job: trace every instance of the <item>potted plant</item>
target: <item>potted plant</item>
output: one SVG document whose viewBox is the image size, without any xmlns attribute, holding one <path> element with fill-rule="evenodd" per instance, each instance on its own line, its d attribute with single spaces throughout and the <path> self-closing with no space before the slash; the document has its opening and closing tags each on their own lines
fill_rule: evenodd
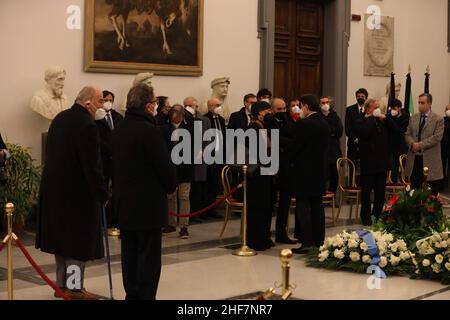
<svg viewBox="0 0 450 320">
<path fill-rule="evenodd" d="M 32 207 L 36 202 L 41 178 L 41 168 L 35 165 L 29 148 L 25 148 L 15 144 L 7 143 L 8 152 L 12 155 L 7 161 L 5 167 L 5 176 L 6 180 L 0 187 L 0 209 L 4 217 L 3 225 L 6 232 L 7 227 L 7 221 L 4 212 L 5 205 L 10 202 L 14 204 L 15 208 L 13 216 L 13 226 L 14 232 L 20 233 L 24 225 L 26 218 Z"/>
</svg>

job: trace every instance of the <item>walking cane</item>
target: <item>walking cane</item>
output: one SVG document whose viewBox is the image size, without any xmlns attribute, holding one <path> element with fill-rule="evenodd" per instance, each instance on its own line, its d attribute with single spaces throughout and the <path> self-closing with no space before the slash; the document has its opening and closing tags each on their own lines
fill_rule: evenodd
<svg viewBox="0 0 450 320">
<path fill-rule="evenodd" d="M 106 216 L 106 211 L 104 206 L 102 206 L 103 234 L 104 234 L 105 242 L 105 246 L 107 258 L 108 272 L 109 279 L 110 295 L 111 300 L 114 300 L 113 291 L 112 277 L 111 264 L 110 248 L 109 244 L 108 231 Z"/>
</svg>

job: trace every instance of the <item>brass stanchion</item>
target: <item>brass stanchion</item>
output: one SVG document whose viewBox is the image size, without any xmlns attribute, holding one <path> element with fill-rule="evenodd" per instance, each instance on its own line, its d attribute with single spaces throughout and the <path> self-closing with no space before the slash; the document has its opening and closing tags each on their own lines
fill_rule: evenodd
<svg viewBox="0 0 450 320">
<path fill-rule="evenodd" d="M 430 188 L 427 182 L 429 173 L 429 169 L 428 167 L 424 167 L 423 172 L 423 189 L 425 190 L 429 190 Z"/>
<path fill-rule="evenodd" d="M 8 234 L 5 239 L 7 244 L 7 282 L 8 300 L 13 300 L 13 261 L 12 250 L 13 232 L 12 228 L 13 224 L 12 219 L 13 218 L 14 206 L 11 202 L 5 205 L 5 211 L 7 216 L 8 230 Z"/>
<path fill-rule="evenodd" d="M 280 259 L 282 263 L 282 295 L 281 300 L 285 300 L 289 299 L 292 294 L 290 283 L 290 261 L 293 255 L 292 251 L 289 249 L 285 249 L 281 251 L 280 255 Z"/>
<path fill-rule="evenodd" d="M 242 257 L 255 256 L 257 253 L 252 249 L 247 246 L 247 180 L 248 166 L 244 164 L 243 169 L 243 186 L 244 192 L 243 205 L 242 220 L 241 218 L 242 228 L 242 244 L 241 248 L 234 251 L 233 255 Z"/>
</svg>

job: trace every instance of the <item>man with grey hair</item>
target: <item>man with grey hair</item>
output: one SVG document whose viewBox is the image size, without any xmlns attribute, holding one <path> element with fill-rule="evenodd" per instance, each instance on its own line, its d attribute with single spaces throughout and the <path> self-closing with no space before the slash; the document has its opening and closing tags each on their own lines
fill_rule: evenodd
<svg viewBox="0 0 450 320">
<path fill-rule="evenodd" d="M 96 300 L 100 296 L 87 292 L 84 288 L 84 276 L 85 262 L 103 258 L 104 254 L 102 237 L 101 206 L 106 205 L 110 196 L 107 191 L 103 177 L 100 159 L 98 129 L 94 121 L 96 111 L 103 106 L 103 95 L 99 88 L 85 87 L 80 92 L 73 107 L 58 114 L 53 121 L 49 129 L 46 153 L 46 162 L 43 173 L 40 189 L 40 206 L 38 216 L 38 227 L 36 239 L 36 247 L 44 252 L 56 255 L 56 283 L 66 295 L 73 299 L 80 300 Z"/>
<path fill-rule="evenodd" d="M 124 121 L 113 132 L 114 182 L 114 195 L 115 207 L 118 211 L 121 240 L 122 276 L 127 300 L 155 300 L 161 271 L 161 254 L 162 228 L 168 224 L 168 208 L 167 195 L 175 192 L 177 185 L 175 169 L 171 160 L 170 155 L 154 116 L 157 109 L 157 101 L 152 88 L 144 84 L 138 84 L 131 89 L 127 98 L 127 109 Z"/>
<path fill-rule="evenodd" d="M 30 104 L 31 109 L 38 113 L 45 118 L 52 121 L 58 113 L 68 108 L 68 102 L 67 98 L 63 93 L 64 83 L 66 76 L 66 71 L 62 67 L 54 66 L 47 69 L 45 73 L 45 78 L 46 84 L 45 88 L 39 90 L 34 94 Z"/>
</svg>

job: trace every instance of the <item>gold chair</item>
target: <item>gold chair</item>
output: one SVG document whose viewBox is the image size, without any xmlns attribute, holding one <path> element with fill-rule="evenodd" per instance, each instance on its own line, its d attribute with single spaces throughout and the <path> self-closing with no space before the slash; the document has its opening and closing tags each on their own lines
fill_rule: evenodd
<svg viewBox="0 0 450 320">
<path fill-rule="evenodd" d="M 332 212 L 332 216 L 333 226 L 336 226 L 336 222 L 337 220 L 335 214 L 335 194 L 332 192 L 327 192 L 325 196 L 323 196 L 323 204 L 330 204 L 331 206 Z"/>
<path fill-rule="evenodd" d="M 352 220 L 353 206 L 355 203 L 356 207 L 356 212 L 355 217 L 358 218 L 358 210 L 360 202 L 361 188 L 356 185 L 356 168 L 354 162 L 347 158 L 341 158 L 337 160 L 337 165 L 339 185 L 340 194 L 339 199 L 339 207 L 337 215 L 335 222 L 339 219 L 340 212 L 345 198 L 350 201 L 350 207 L 349 220 Z M 350 172 L 352 172 L 352 176 L 350 176 Z M 344 173 L 341 172 L 344 171 Z"/>
<path fill-rule="evenodd" d="M 390 171 L 388 171 L 388 173 L 386 185 L 385 197 L 386 201 L 387 201 L 393 197 L 393 196 L 399 192 L 405 191 L 406 187 L 406 186 L 403 182 L 399 183 L 394 183 L 392 180 L 392 172 Z"/>
<path fill-rule="evenodd" d="M 405 169 L 407 156 L 408 155 L 404 154 L 399 157 L 400 174 L 402 183 L 406 186 L 410 185 L 410 181 L 406 178 L 406 171 Z"/>
<path fill-rule="evenodd" d="M 230 197 L 225 200 L 225 210 L 224 223 L 219 237 L 221 240 L 224 233 L 230 217 L 231 212 L 237 212 L 242 214 L 244 205 L 243 203 L 238 201 L 232 197 Z M 232 179 L 231 174 L 232 174 L 230 166 L 225 166 L 222 171 L 221 176 L 221 180 L 223 188 L 224 194 L 228 194 L 231 190 L 231 186 L 230 182 Z"/>
</svg>

